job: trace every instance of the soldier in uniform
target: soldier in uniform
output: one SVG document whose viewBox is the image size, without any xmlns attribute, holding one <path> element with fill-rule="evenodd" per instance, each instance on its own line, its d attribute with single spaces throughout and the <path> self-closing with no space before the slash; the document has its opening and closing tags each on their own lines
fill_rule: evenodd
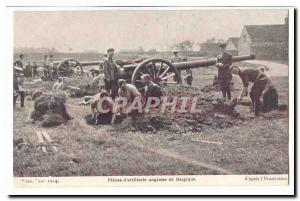
<svg viewBox="0 0 300 201">
<path fill-rule="evenodd" d="M 13 97 L 13 107 L 15 108 L 17 97 L 18 99 L 18 95 L 19 97 L 20 95 L 21 107 L 24 107 L 25 96 L 25 92 L 21 86 L 19 86 L 19 82 L 16 74 L 16 70 L 14 68 L 13 73 L 13 86 L 14 90 Z"/>
<path fill-rule="evenodd" d="M 263 98 L 262 109 L 263 112 L 267 112 L 278 107 L 278 96 L 276 88 L 272 85 L 271 81 L 265 74 L 260 71 L 260 69 L 249 68 L 241 69 L 239 67 L 235 66 L 231 66 L 230 69 L 231 70 L 233 74 L 239 75 L 242 81 L 243 85 L 240 96 L 239 95 L 238 102 L 242 101 L 243 96 L 247 96 L 248 94 L 248 88 L 249 82 L 253 82 L 253 85 L 250 92 L 250 96 L 252 103 L 252 107 L 254 108 L 255 116 L 259 116 L 259 111 L 261 107 L 261 103 L 260 99 L 261 97 Z"/>
<path fill-rule="evenodd" d="M 48 75 L 50 80 L 52 81 L 55 75 L 56 71 L 54 68 L 54 63 L 53 56 L 54 55 L 50 54 L 48 60 L 47 59 L 48 69 Z"/>
<path fill-rule="evenodd" d="M 145 74 L 141 76 L 141 80 L 142 82 L 145 86 L 145 96 L 146 98 L 151 97 L 156 97 L 160 98 L 160 97 L 164 96 L 165 93 L 162 88 L 151 80 L 151 76 L 149 74 Z"/>
<path fill-rule="evenodd" d="M 43 74 L 44 79 L 48 80 L 49 76 L 49 70 L 48 59 L 48 55 L 45 54 L 42 62 L 43 69 L 44 75 Z"/>
<path fill-rule="evenodd" d="M 226 52 L 225 51 L 226 44 L 222 44 L 220 46 L 219 45 L 221 53 L 217 56 L 216 65 L 217 69 L 218 67 L 218 79 L 219 83 L 222 93 L 224 100 L 226 100 L 226 97 L 229 101 L 231 98 L 231 93 L 230 86 L 232 78 L 232 73 L 231 75 L 230 67 L 232 64 L 232 55 Z"/>
<path fill-rule="evenodd" d="M 107 59 L 104 59 L 103 66 L 104 79 L 105 85 L 105 89 L 109 92 L 111 93 L 112 99 L 113 97 L 114 99 L 118 92 L 117 79 L 116 75 L 117 71 L 117 66 L 113 59 L 114 54 L 114 50 L 113 48 L 109 48 L 107 51 Z"/>
<path fill-rule="evenodd" d="M 32 71 L 32 77 L 36 77 L 36 76 L 38 73 L 37 68 L 38 70 L 38 67 L 36 63 L 37 62 L 33 62 Z"/>
<path fill-rule="evenodd" d="M 193 78 L 193 74 L 191 69 L 186 69 L 186 74 L 184 78 L 184 79 L 186 83 L 186 84 L 191 86 L 192 84 Z"/>
<path fill-rule="evenodd" d="M 182 56 L 181 58 L 178 54 L 178 52 L 179 51 L 175 50 L 173 52 L 173 57 L 171 59 L 171 63 L 179 63 L 183 61 Z M 181 72 L 179 69 L 178 71 L 181 77 Z M 174 80 L 175 81 L 176 81 L 175 77 Z"/>
<path fill-rule="evenodd" d="M 23 70 L 24 66 L 23 62 L 24 56 L 23 54 L 20 54 L 18 59 L 13 62 L 13 66 L 16 67 L 22 68 Z"/>
<path fill-rule="evenodd" d="M 24 71 L 23 69 L 24 75 L 26 78 L 32 77 L 32 66 L 30 61 L 28 61 L 27 66 L 26 64 Z"/>
</svg>

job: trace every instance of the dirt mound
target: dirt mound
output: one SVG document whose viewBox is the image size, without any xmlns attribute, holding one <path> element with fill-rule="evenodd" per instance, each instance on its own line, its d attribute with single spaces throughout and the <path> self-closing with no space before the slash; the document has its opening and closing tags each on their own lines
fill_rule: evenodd
<svg viewBox="0 0 300 201">
<path fill-rule="evenodd" d="M 65 123 L 69 120 L 71 120 L 70 116 L 67 112 L 65 105 L 66 98 L 65 98 L 64 94 L 56 93 L 45 93 L 47 94 L 43 94 L 36 99 L 34 103 L 34 110 L 31 114 L 31 118 L 35 121 L 39 121 L 43 127 L 50 127 L 60 125 Z"/>
<path fill-rule="evenodd" d="M 213 95 L 207 93 L 203 93 L 199 88 L 181 85 L 165 87 L 166 95 L 170 97 L 181 97 L 185 96 L 192 97 L 198 96 L 198 100 L 196 106 L 198 112 L 194 113 L 187 112 L 183 113 L 167 111 L 163 114 L 154 110 L 151 112 L 137 117 L 131 116 L 121 119 L 121 121 L 113 126 L 113 129 L 122 132 L 134 131 L 138 130 L 145 133 L 156 133 L 157 131 L 161 131 L 173 133 L 190 132 L 199 132 L 208 128 L 224 128 L 239 124 L 243 120 L 234 109 L 237 102 L 236 98 L 230 102 L 225 102 Z M 87 116 L 86 120 L 88 124 L 94 125 L 95 120 L 90 118 L 92 116 Z M 178 107 L 180 107 L 180 103 L 177 101 Z M 189 107 L 190 102 L 186 105 Z"/>
</svg>

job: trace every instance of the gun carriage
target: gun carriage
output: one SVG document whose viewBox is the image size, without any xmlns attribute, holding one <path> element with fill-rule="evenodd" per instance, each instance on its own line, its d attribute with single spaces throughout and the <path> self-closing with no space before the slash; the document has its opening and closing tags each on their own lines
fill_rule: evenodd
<svg viewBox="0 0 300 201">
<path fill-rule="evenodd" d="M 149 74 L 154 82 L 161 85 L 170 84 L 178 84 L 182 82 L 181 76 L 179 72 L 182 70 L 198 68 L 212 66 L 216 64 L 216 59 L 201 60 L 177 63 L 172 63 L 167 60 L 158 58 L 149 58 L 141 61 L 125 62 L 119 60 L 115 62 L 122 68 L 117 73 L 117 77 L 125 79 L 133 84 L 137 86 L 142 86 L 141 81 L 141 76 L 144 74 Z M 60 77 L 65 77 L 78 76 L 83 75 L 84 67 L 91 66 L 97 66 L 101 65 L 104 61 L 90 61 L 80 62 L 74 59 L 66 59 L 60 62 L 55 62 L 55 66 L 57 66 L 57 75 Z M 234 56 L 232 59 L 233 62 L 237 62 L 242 61 L 255 59 L 255 55 L 247 55 L 243 56 Z"/>
</svg>

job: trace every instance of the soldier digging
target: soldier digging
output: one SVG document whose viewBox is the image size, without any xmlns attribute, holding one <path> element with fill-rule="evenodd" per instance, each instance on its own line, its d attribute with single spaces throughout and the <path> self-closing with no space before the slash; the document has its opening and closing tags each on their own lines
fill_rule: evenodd
<svg viewBox="0 0 300 201">
<path fill-rule="evenodd" d="M 241 69 L 239 67 L 235 66 L 231 66 L 230 68 L 233 74 L 239 75 L 241 79 L 243 84 L 243 89 L 242 87 L 241 93 L 238 99 L 238 102 L 242 102 L 241 101 L 243 97 L 248 95 L 248 88 L 249 82 L 253 82 L 253 85 L 250 92 L 250 96 L 252 103 L 253 109 L 254 107 L 255 116 L 259 116 L 259 111 L 262 105 L 262 111 L 265 112 L 278 108 L 278 96 L 277 91 L 273 85 L 272 85 L 271 81 L 265 74 L 260 71 L 260 69 L 249 68 Z M 263 103 L 261 104 L 261 95 L 263 99 Z"/>
<path fill-rule="evenodd" d="M 218 67 L 218 79 L 221 90 L 222 91 L 223 99 L 226 100 L 226 97 L 229 101 L 231 98 L 231 93 L 230 86 L 232 79 L 232 75 L 230 69 L 231 64 L 232 66 L 232 56 L 231 54 L 226 52 L 225 50 L 226 44 L 222 44 L 218 47 L 220 47 L 220 51 L 221 53 L 217 56 L 216 65 L 217 69 Z"/>
</svg>

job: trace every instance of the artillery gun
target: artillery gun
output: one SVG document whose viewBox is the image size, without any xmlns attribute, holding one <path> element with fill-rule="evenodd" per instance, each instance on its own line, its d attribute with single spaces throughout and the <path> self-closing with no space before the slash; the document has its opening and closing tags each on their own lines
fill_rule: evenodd
<svg viewBox="0 0 300 201">
<path fill-rule="evenodd" d="M 182 82 L 181 76 L 179 72 L 182 70 L 198 68 L 212 66 L 216 64 L 216 59 L 202 60 L 193 61 L 176 63 L 172 63 L 167 60 L 159 58 L 151 58 L 147 59 L 143 59 L 142 61 L 124 62 L 116 62 L 121 66 L 121 70 L 117 71 L 117 77 L 124 79 L 130 82 L 138 87 L 138 88 L 143 86 L 141 82 L 141 76 L 144 74 L 149 74 L 154 82 L 160 85 L 173 84 L 178 84 Z M 69 77 L 77 75 L 82 75 L 84 71 L 82 67 L 93 66 L 98 66 L 104 62 L 102 61 L 92 61 L 80 62 L 74 59 L 66 59 L 60 62 L 56 62 L 57 68 L 57 73 L 59 77 Z M 236 62 L 255 59 L 255 55 L 245 55 L 243 56 L 235 56 L 232 58 L 233 62 Z"/>
</svg>

